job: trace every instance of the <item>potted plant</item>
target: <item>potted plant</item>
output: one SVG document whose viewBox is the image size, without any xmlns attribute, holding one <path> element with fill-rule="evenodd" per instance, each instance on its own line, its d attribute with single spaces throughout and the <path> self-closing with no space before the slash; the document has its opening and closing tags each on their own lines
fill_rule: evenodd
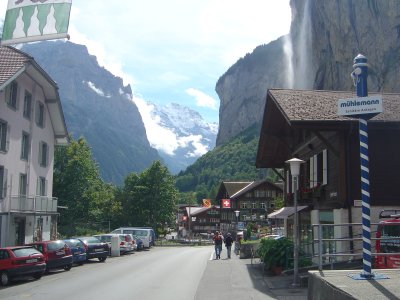
<svg viewBox="0 0 400 300">
<path fill-rule="evenodd" d="M 266 237 L 261 239 L 259 247 L 257 251 L 260 258 L 263 261 L 267 268 L 274 272 L 276 274 L 280 274 L 285 267 L 286 266 L 288 257 L 287 258 L 288 249 L 293 249 L 293 242 L 285 237 L 281 237 L 276 239 L 274 238 L 270 238 Z"/>
</svg>

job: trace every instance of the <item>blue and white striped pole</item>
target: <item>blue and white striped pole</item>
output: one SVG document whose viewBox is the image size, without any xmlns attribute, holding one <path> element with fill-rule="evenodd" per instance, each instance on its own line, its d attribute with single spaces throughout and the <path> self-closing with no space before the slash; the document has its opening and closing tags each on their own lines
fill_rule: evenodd
<svg viewBox="0 0 400 300">
<path fill-rule="evenodd" d="M 365 278 L 368 278 L 373 276 L 371 272 L 371 237 L 370 214 L 370 204 L 369 181 L 369 167 L 368 144 L 368 135 L 367 118 L 365 115 L 361 115 L 359 119 L 360 158 L 361 176 L 362 215 L 363 246 L 363 273 L 360 275 Z M 367 85 L 368 69 L 367 58 L 360 54 L 354 59 L 353 70 L 353 76 L 356 80 L 357 97 L 368 97 Z"/>
</svg>

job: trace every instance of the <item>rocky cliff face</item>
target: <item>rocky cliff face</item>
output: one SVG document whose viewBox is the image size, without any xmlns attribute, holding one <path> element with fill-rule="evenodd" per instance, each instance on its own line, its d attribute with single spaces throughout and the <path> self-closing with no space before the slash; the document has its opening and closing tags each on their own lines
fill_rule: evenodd
<svg viewBox="0 0 400 300">
<path fill-rule="evenodd" d="M 124 86 L 121 78 L 115 76 L 105 69 L 99 66 L 96 57 L 89 55 L 86 47 L 68 42 L 57 41 L 27 44 L 21 49 L 32 55 L 38 63 L 58 84 L 64 113 L 69 133 L 75 138 L 83 136 L 91 146 L 93 155 L 99 165 L 102 177 L 106 181 L 121 184 L 126 175 L 132 172 L 139 172 L 149 167 L 154 160 L 162 160 L 156 150 L 150 147 L 143 122 L 140 114 L 132 99 L 132 94 L 130 86 Z"/>
<path fill-rule="evenodd" d="M 312 0 L 292 0 L 290 4 L 292 9 L 292 21 L 290 35 L 266 45 L 258 47 L 252 53 L 247 55 L 230 68 L 217 82 L 216 90 L 220 98 L 220 127 L 217 139 L 217 145 L 221 145 L 231 137 L 239 133 L 244 129 L 262 120 L 265 97 L 268 88 L 324 89 L 329 90 L 355 90 L 350 75 L 354 58 L 360 52 L 368 58 L 369 68 L 368 86 L 369 92 L 400 92 L 400 87 L 398 83 L 400 71 L 400 0 L 367 0 L 363 1 L 345 0 L 328 1 Z"/>
</svg>

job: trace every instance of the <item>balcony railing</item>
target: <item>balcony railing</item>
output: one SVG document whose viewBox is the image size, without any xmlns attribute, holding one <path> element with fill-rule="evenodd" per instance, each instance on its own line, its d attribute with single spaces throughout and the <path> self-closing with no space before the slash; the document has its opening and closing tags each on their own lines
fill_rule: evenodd
<svg viewBox="0 0 400 300">
<path fill-rule="evenodd" d="M 1 202 L 1 212 L 11 212 L 32 213 L 52 213 L 57 212 L 58 199 L 54 197 L 38 196 L 29 197 L 25 196 L 11 196 L 11 198 L 8 197 Z"/>
</svg>

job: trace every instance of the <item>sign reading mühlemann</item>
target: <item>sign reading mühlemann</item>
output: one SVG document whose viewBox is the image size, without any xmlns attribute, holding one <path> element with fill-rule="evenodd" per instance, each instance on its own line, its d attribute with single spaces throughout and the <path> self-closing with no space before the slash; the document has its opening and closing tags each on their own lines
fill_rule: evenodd
<svg viewBox="0 0 400 300">
<path fill-rule="evenodd" d="M 338 115 L 354 115 L 375 114 L 383 112 L 382 100 L 382 96 L 378 95 L 377 96 L 359 97 L 355 98 L 343 99 L 339 99 L 338 104 Z"/>
<path fill-rule="evenodd" d="M 35 41 L 55 39 L 68 37 L 68 27 L 72 0 L 9 0 L 3 27 L 3 32 L 1 44 L 4 45 L 22 43 Z"/>
</svg>

